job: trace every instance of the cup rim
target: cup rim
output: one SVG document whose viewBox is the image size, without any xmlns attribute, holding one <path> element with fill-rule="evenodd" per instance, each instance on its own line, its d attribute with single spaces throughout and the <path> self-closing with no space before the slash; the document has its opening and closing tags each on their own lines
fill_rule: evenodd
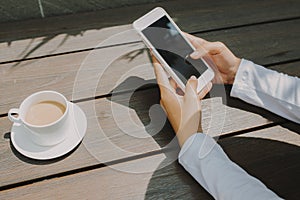
<svg viewBox="0 0 300 200">
<path fill-rule="evenodd" d="M 26 120 L 22 117 L 25 116 L 20 114 L 22 113 L 19 113 L 21 121 L 27 126 L 29 127 L 36 128 L 46 128 L 56 124 L 57 123 L 63 119 L 67 114 L 69 109 L 69 105 L 68 101 L 65 96 L 58 92 L 50 90 L 43 90 L 45 91 L 40 91 L 32 94 L 28 96 L 28 97 L 23 100 L 19 108 L 19 112 L 20 111 L 22 110 L 22 106 L 24 106 L 25 102 L 26 102 L 31 98 L 34 96 L 38 95 L 42 93 L 53 93 L 62 97 L 65 102 L 66 109 L 64 113 L 60 118 L 55 121 L 50 123 L 51 124 L 41 125 L 36 125 L 26 122 Z"/>
</svg>

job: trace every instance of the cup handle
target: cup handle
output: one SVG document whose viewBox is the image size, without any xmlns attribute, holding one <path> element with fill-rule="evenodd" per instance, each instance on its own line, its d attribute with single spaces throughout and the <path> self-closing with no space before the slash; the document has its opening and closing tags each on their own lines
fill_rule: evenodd
<svg viewBox="0 0 300 200">
<path fill-rule="evenodd" d="M 19 114 L 19 109 L 17 108 L 14 108 L 10 109 L 8 113 L 8 117 L 10 120 L 11 121 L 15 123 L 21 123 L 21 120 Z M 16 116 L 15 118 L 14 114 L 18 114 L 17 118 Z"/>
</svg>

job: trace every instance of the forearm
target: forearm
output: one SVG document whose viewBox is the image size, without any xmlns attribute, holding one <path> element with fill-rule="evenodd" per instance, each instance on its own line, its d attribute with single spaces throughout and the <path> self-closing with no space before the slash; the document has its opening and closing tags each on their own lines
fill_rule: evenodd
<svg viewBox="0 0 300 200">
<path fill-rule="evenodd" d="M 293 121 L 300 124 L 300 79 L 296 77 L 292 77 L 263 67 L 255 64 L 252 62 L 243 59 L 238 69 L 231 93 L 230 95 L 241 99 L 249 103 L 266 109 L 272 112 L 285 118 Z"/>
<path fill-rule="evenodd" d="M 193 134 L 185 143 L 179 155 L 179 162 L 212 196 L 216 199 L 280 199 L 277 195 L 270 190 L 261 182 L 257 179 L 251 176 L 241 168 L 230 160 L 219 145 L 209 136 L 204 134 Z"/>
</svg>

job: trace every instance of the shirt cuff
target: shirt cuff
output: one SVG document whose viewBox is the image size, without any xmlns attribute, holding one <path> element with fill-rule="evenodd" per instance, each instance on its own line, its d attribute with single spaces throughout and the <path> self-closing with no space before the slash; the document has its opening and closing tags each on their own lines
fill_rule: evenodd
<svg viewBox="0 0 300 200">
<path fill-rule="evenodd" d="M 230 95 L 230 96 L 237 97 L 238 95 L 236 91 L 240 90 L 241 89 L 245 89 L 246 87 L 250 87 L 246 83 L 249 77 L 248 78 L 250 72 L 254 65 L 254 63 L 245 59 L 242 59 L 242 60 L 239 67 L 237 72 L 235 78 L 232 89 Z"/>
<path fill-rule="evenodd" d="M 207 166 L 210 166 L 211 163 L 218 162 L 218 153 L 222 152 L 226 159 L 227 158 L 226 154 L 222 150 L 220 146 L 215 142 L 216 141 L 207 134 L 195 133 L 187 139 L 182 148 L 178 156 L 178 160 L 181 165 L 195 178 L 198 183 L 214 196 L 213 192 L 209 190 L 209 186 L 206 181 L 206 177 L 209 177 L 210 172 L 206 173 L 207 171 Z"/>
<path fill-rule="evenodd" d="M 188 163 L 187 159 L 192 158 L 193 160 L 196 154 L 198 158 L 198 159 L 202 159 L 206 157 L 209 153 L 212 153 L 213 148 L 217 148 L 217 150 L 223 151 L 213 138 L 206 134 L 200 133 L 195 133 L 187 139 L 182 147 L 178 156 L 179 161 L 182 162 L 186 162 Z M 194 156 L 189 156 L 185 154 L 193 155 Z M 193 144 L 196 143 L 196 145 Z"/>
<path fill-rule="evenodd" d="M 257 65 L 250 61 L 245 59 L 242 59 L 235 78 L 231 91 L 230 96 L 233 97 L 239 98 L 247 102 L 255 105 L 260 107 L 264 107 L 264 103 L 261 98 L 258 98 L 258 88 L 254 85 L 255 83 L 255 78 L 258 68 L 262 68 L 263 67 Z"/>
</svg>

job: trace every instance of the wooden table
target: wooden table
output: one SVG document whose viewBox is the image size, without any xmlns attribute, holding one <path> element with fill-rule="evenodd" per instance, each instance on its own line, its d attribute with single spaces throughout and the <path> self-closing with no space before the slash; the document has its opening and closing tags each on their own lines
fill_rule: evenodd
<svg viewBox="0 0 300 200">
<path fill-rule="evenodd" d="M 0 99 L 0 199 L 169 199 L 209 199 L 213 198 L 174 160 L 179 149 L 168 145 L 174 138 L 174 133 L 158 105 L 159 101 L 159 94 L 150 60 L 142 42 L 130 25 L 132 21 L 156 6 L 164 7 L 183 30 L 212 41 L 223 41 L 235 54 L 275 70 L 296 76 L 300 76 L 300 0 L 246 1 L 241 0 L 231 1 L 202 1 L 188 0 L 184 1 L 174 0 L 89 13 L 10 23 L 0 25 L 0 62 L 1 76 Z M 299 199 L 300 172 L 299 125 L 281 118 L 267 111 L 245 103 L 229 96 L 230 86 L 215 85 L 210 97 L 203 101 L 203 126 L 205 131 L 216 137 L 230 158 L 263 182 L 279 195 L 287 199 Z M 70 153 L 60 158 L 48 161 L 39 161 L 26 158 L 16 151 L 10 141 L 10 131 L 12 124 L 7 117 L 9 108 L 18 107 L 24 98 L 33 93 L 42 90 L 55 90 L 60 92 L 83 109 L 88 119 L 88 130 L 82 143 Z"/>
</svg>

